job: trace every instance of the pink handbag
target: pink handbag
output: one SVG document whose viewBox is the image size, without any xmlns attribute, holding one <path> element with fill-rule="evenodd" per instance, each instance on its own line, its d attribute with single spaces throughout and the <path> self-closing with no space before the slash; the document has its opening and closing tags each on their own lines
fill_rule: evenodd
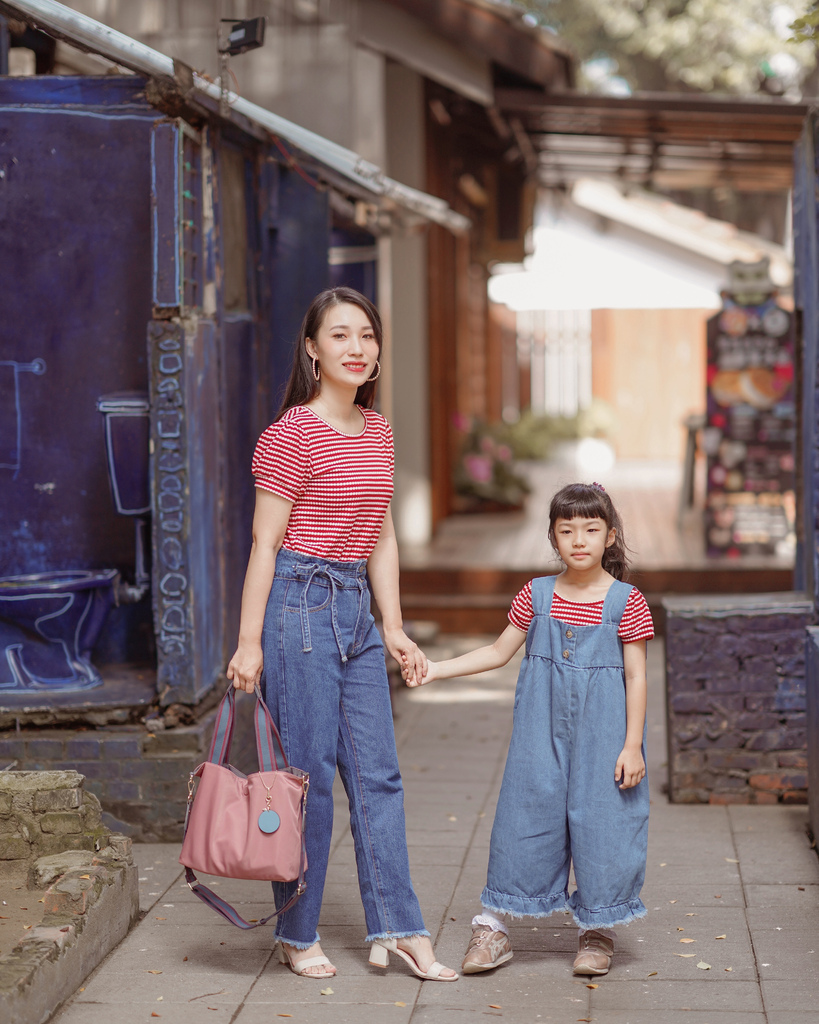
<svg viewBox="0 0 819 1024">
<path fill-rule="evenodd" d="M 259 771 L 246 776 L 228 764 L 235 714 L 235 690 L 231 685 L 219 705 L 208 759 L 191 773 L 188 785 L 188 801 L 180 863 L 186 868 L 186 881 L 196 895 L 233 924 L 246 929 L 258 927 L 292 907 L 306 889 L 304 875 L 307 865 L 304 838 L 304 820 L 309 780 L 308 774 L 288 764 L 278 730 L 257 686 L 257 701 L 254 715 Z M 296 893 L 280 908 L 258 922 L 245 922 L 232 907 L 196 879 L 193 869 L 212 875 L 243 879 L 298 882 Z M 277 761 L 275 746 L 280 754 L 282 768 Z"/>
</svg>

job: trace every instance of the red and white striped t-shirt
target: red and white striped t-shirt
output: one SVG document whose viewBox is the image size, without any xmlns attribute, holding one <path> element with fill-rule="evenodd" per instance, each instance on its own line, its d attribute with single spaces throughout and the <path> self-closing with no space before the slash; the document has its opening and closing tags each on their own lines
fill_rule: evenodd
<svg viewBox="0 0 819 1024">
<path fill-rule="evenodd" d="M 645 597 L 634 587 L 628 597 L 618 630 L 618 636 L 625 643 L 651 639 L 654 635 L 653 621 Z M 604 600 L 584 603 L 568 601 L 555 592 L 551 604 L 550 617 L 574 626 L 588 626 L 601 624 Z M 510 623 L 526 633 L 534 615 L 532 600 L 532 580 L 514 598 L 508 616 Z"/>
<path fill-rule="evenodd" d="M 337 430 L 304 405 L 290 409 L 264 432 L 257 443 L 252 464 L 256 487 L 270 491 L 294 503 L 282 545 L 289 550 L 332 560 L 349 561 L 368 558 L 377 542 L 393 491 L 394 451 L 392 430 L 384 417 L 374 411 L 360 408 L 366 424 L 359 435 L 347 435 Z"/>
</svg>

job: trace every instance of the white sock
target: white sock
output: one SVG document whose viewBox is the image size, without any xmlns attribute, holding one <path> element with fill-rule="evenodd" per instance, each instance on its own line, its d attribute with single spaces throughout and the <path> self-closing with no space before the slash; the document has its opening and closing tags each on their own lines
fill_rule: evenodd
<svg viewBox="0 0 819 1024">
<path fill-rule="evenodd" d="M 598 928 L 594 929 L 578 929 L 578 937 L 585 933 L 584 932 L 592 930 L 596 931 L 600 934 L 614 941 L 616 938 L 616 931 L 612 928 Z"/>
<path fill-rule="evenodd" d="M 476 916 L 472 920 L 472 927 L 478 926 L 487 927 L 494 931 L 499 931 L 508 935 L 508 928 L 504 920 L 483 907 L 482 913 Z"/>
</svg>

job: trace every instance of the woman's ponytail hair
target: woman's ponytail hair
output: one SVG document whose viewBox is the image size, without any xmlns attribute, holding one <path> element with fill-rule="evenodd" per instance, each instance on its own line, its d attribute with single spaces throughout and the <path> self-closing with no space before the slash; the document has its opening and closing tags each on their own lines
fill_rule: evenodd
<svg viewBox="0 0 819 1024">
<path fill-rule="evenodd" d="M 585 519 L 599 518 L 604 520 L 609 530 L 615 529 L 615 538 L 613 544 L 605 550 L 602 560 L 602 567 L 616 579 L 625 580 L 629 570 L 628 548 L 625 543 L 621 519 L 608 494 L 600 484 L 596 483 L 589 484 L 575 483 L 564 487 L 552 497 L 549 514 L 549 539 L 555 549 L 555 523 L 560 519 L 570 520 L 577 517 Z"/>
</svg>

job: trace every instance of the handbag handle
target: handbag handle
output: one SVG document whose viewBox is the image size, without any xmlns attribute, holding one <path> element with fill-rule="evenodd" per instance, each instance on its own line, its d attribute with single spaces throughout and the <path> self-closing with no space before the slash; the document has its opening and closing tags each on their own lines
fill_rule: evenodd
<svg viewBox="0 0 819 1024">
<path fill-rule="evenodd" d="M 258 763 L 260 771 L 271 771 L 278 770 L 276 747 L 278 750 L 283 768 L 288 768 L 289 764 L 279 732 L 263 698 L 259 686 L 255 685 L 256 702 L 254 718 Z M 207 760 L 223 766 L 229 757 L 235 718 L 235 688 L 230 685 L 220 703 L 215 720 L 213 735 Z"/>
</svg>

